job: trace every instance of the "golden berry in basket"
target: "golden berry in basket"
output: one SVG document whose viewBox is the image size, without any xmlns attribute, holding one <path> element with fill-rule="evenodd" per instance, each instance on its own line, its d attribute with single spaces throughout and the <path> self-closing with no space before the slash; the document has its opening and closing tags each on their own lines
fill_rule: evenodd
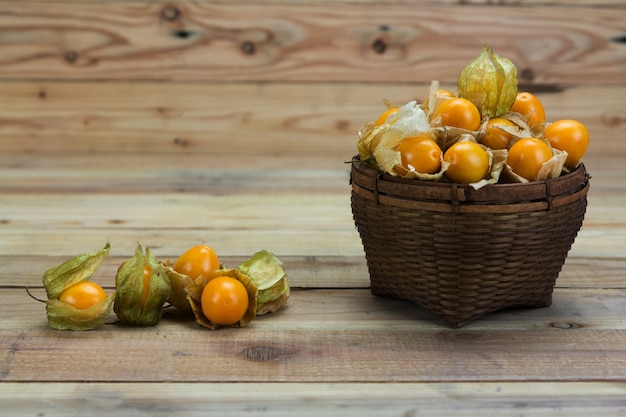
<svg viewBox="0 0 626 417">
<path fill-rule="evenodd" d="M 535 132 L 542 129 L 546 120 L 546 116 L 543 104 L 541 102 L 536 96 L 528 92 L 522 92 L 518 93 L 514 102 L 510 109 L 511 112 L 516 112 L 522 114 L 526 119 L 531 130 Z"/>
<path fill-rule="evenodd" d="M 404 139 L 399 143 L 395 150 L 401 153 L 401 167 L 395 167 L 396 171 L 403 171 L 399 174 L 406 174 L 407 171 L 413 171 L 421 173 L 433 174 L 437 172 L 441 169 L 441 162 L 442 152 L 439 146 L 434 140 L 427 136 L 413 136 Z"/>
<path fill-rule="evenodd" d="M 426 99 L 421 105 L 422 109 L 427 113 L 430 111 L 434 111 L 442 102 L 449 98 L 455 98 L 456 96 L 452 91 L 444 89 L 437 89 L 434 94 L 432 98 L 433 99 L 432 108 L 431 107 L 431 98 Z"/>
<path fill-rule="evenodd" d="M 375 126 L 379 126 L 383 124 L 387 121 L 388 117 L 394 114 L 398 111 L 398 107 L 391 107 L 382 113 L 380 115 L 376 120 L 374 124 Z"/>
<path fill-rule="evenodd" d="M 456 127 L 472 131 L 478 130 L 481 122 L 481 116 L 476 106 L 469 100 L 462 98 L 451 98 L 441 103 L 434 111 L 431 119 L 439 126 L 445 126 Z"/>
<path fill-rule="evenodd" d="M 535 181 L 544 163 L 551 159 L 553 154 L 549 146 L 540 139 L 530 137 L 521 139 L 511 146 L 508 153 L 507 162 L 512 171 L 529 181 Z"/>
<path fill-rule="evenodd" d="M 555 148 L 567 152 L 567 158 L 564 165 L 569 168 L 575 168 L 579 163 L 587 149 L 589 142 L 589 134 L 587 128 L 581 123 L 575 120 L 566 119 L 555 122 L 547 126 L 544 131 L 544 138 L 548 140 L 554 149 Z"/>
<path fill-rule="evenodd" d="M 480 142 L 484 145 L 492 149 L 507 149 L 512 136 L 512 134 L 501 128 L 504 127 L 514 128 L 517 126 L 511 121 L 504 118 L 490 118 L 486 127 L 486 131 Z"/>
<path fill-rule="evenodd" d="M 468 141 L 462 141 L 454 144 L 444 153 L 443 160 L 450 163 L 445 175 L 452 181 L 458 183 L 474 183 L 479 181 L 484 178 L 489 170 L 489 156 L 486 150 L 476 143 Z"/>
</svg>

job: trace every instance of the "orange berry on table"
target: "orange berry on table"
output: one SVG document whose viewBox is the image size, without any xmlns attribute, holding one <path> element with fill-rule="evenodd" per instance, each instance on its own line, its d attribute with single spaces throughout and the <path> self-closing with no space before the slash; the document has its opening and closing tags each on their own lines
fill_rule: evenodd
<svg viewBox="0 0 626 417">
<path fill-rule="evenodd" d="M 219 260 L 216 253 L 211 247 L 204 245 L 198 245 L 190 248 L 181 255 L 172 267 L 177 272 L 186 275 L 194 279 L 198 278 L 200 276 L 207 278 L 211 278 L 216 270 L 220 269 Z"/>
<path fill-rule="evenodd" d="M 201 299 L 201 306 L 203 313 L 208 320 L 218 325 L 231 325 L 235 324 L 241 320 L 247 311 L 249 304 L 248 294 L 245 287 L 241 282 L 234 278 L 226 276 L 223 276 L 214 278 L 206 284 L 202 292 Z"/>
</svg>

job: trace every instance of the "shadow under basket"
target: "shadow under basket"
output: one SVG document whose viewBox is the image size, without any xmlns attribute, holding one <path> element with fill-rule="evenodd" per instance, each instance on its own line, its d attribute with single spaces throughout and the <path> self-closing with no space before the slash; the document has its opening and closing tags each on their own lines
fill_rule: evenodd
<svg viewBox="0 0 626 417">
<path fill-rule="evenodd" d="M 554 285 L 582 223 L 586 209 L 590 177 L 582 164 L 575 170 L 558 178 L 521 184 L 495 184 L 476 190 L 467 185 L 398 178 L 378 171 L 358 161 L 358 155 L 352 162 L 351 176 L 352 192 L 351 204 L 354 220 L 363 244 L 370 276 L 372 295 L 409 300 L 431 311 L 454 327 L 460 327 L 486 314 L 508 307 L 545 307 L 551 305 Z"/>
</svg>

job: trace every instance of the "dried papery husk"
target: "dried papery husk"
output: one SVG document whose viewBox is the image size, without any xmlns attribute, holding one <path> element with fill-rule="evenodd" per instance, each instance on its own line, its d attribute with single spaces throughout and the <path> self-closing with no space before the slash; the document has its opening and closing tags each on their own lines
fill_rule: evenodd
<svg viewBox="0 0 626 417">
<path fill-rule="evenodd" d="M 553 154 L 552 158 L 545 162 L 540 169 L 537 176 L 533 181 L 540 181 L 559 177 L 564 171 L 564 165 L 567 158 L 567 152 L 552 148 L 551 147 Z M 505 182 L 514 183 L 527 183 L 531 181 L 515 173 L 511 167 L 506 163 L 503 171 Z"/>
<path fill-rule="evenodd" d="M 450 97 L 441 93 L 439 81 L 437 80 L 432 80 L 429 89 L 429 95 L 427 100 L 421 106 L 425 112 L 428 120 L 431 120 L 433 114 L 436 109 L 446 100 L 450 99 Z"/>
<path fill-rule="evenodd" d="M 418 134 L 430 131 L 430 127 L 425 113 L 415 100 L 408 103 L 398 108 L 398 111 L 389 116 L 386 122 L 369 130 L 364 131 L 359 133 L 359 140 L 357 147 L 361 161 L 369 161 L 373 166 L 378 167 L 379 162 L 376 158 L 376 150 L 380 147 L 389 148 L 393 142 L 395 147 L 402 138 L 419 135 Z"/>
<path fill-rule="evenodd" d="M 527 120 L 524 116 L 519 113 L 513 112 L 509 112 L 501 116 L 501 118 L 506 119 L 512 122 L 516 126 L 507 126 L 505 125 L 499 126 L 499 129 L 503 130 L 511 135 L 511 140 L 509 141 L 508 148 L 521 139 L 534 136 L 528 124 Z"/>
<path fill-rule="evenodd" d="M 209 279 L 201 276 L 196 279 L 189 285 L 184 288 L 187 294 L 187 298 L 196 319 L 196 323 L 203 327 L 213 330 L 226 327 L 244 327 L 254 320 L 256 316 L 258 297 L 258 290 L 255 284 L 247 275 L 236 269 L 221 269 L 216 271 L 213 277 Z M 222 276 L 234 278 L 243 284 L 248 294 L 248 298 L 249 304 L 246 312 L 240 321 L 232 325 L 226 326 L 221 326 L 214 323 L 207 319 L 202 310 L 202 293 L 207 283 L 213 279 Z"/>
<path fill-rule="evenodd" d="M 51 299 L 46 302 L 47 317 L 49 326 L 54 329 L 59 330 L 70 330 L 77 331 L 94 330 L 104 325 L 110 316 L 111 308 L 117 296 L 117 291 L 112 291 L 107 297 L 98 303 L 87 309 L 79 309 L 69 304 L 57 299 Z"/>
<path fill-rule="evenodd" d="M 493 150 L 489 148 L 486 148 L 488 155 L 489 153 L 490 168 L 488 173 L 485 178 L 475 183 L 469 184 L 476 190 L 481 188 L 487 185 L 493 184 L 497 184 L 499 181 L 505 166 L 508 153 L 508 151 L 503 149 L 501 150 Z"/>
<path fill-rule="evenodd" d="M 435 173 L 425 173 L 417 171 L 411 166 L 408 170 L 400 164 L 395 165 L 393 172 L 399 176 L 403 178 L 410 179 L 416 179 L 428 181 L 437 181 L 441 179 L 447 170 L 451 163 L 444 161 L 442 155 L 440 158 L 441 167 L 439 171 Z"/>
<path fill-rule="evenodd" d="M 185 274 L 180 273 L 173 269 L 173 262 L 169 261 L 160 262 L 164 269 L 166 275 L 170 281 L 171 291 L 170 297 L 168 300 L 169 304 L 182 311 L 192 313 L 193 311 L 191 306 L 187 298 L 187 293 L 184 289 L 195 281 L 193 278 Z M 220 269 L 224 269 L 224 265 L 220 263 Z"/>
<path fill-rule="evenodd" d="M 192 309 L 187 299 L 187 295 L 185 288 L 190 285 L 194 280 L 186 274 L 182 274 L 174 270 L 171 265 L 166 264 L 162 264 L 166 275 L 170 281 L 171 293 L 168 300 L 169 304 L 182 311 L 191 313 Z"/>
<path fill-rule="evenodd" d="M 46 307 L 48 323 L 51 328 L 59 330 L 71 330 L 80 331 L 96 329 L 105 323 L 109 317 L 112 305 L 117 294 L 114 290 L 104 299 L 90 308 L 81 310 L 69 304 L 59 300 L 61 293 L 67 288 L 81 281 L 89 280 L 102 263 L 110 251 L 110 241 L 102 249 L 76 256 L 45 272 L 42 279 L 47 295 Z"/>
<path fill-rule="evenodd" d="M 290 289 L 287 275 L 283 267 L 283 262 L 272 253 L 266 250 L 263 250 L 256 253 L 249 259 L 241 263 L 237 269 L 251 279 L 258 289 L 258 298 L 256 310 L 256 315 L 261 315 L 277 311 L 286 304 L 290 295 Z"/>
<path fill-rule="evenodd" d="M 380 134 L 386 130 L 385 124 L 393 123 L 395 115 L 390 115 L 394 117 L 388 117 L 386 121 L 380 125 L 376 125 L 376 121 L 370 121 L 363 126 L 358 132 L 358 139 L 357 147 L 361 161 L 366 161 L 373 160 L 373 151 L 376 147 L 380 139 Z M 385 99 L 383 101 L 388 110 L 400 107 L 392 104 L 389 100 Z"/>
<path fill-rule="evenodd" d="M 478 130 L 474 131 L 451 126 L 439 126 L 440 122 L 436 119 L 431 120 L 432 131 L 436 139 L 436 141 L 444 152 L 451 146 L 456 143 L 463 140 L 467 140 L 470 136 L 474 141 L 478 143 L 486 131 L 486 127 L 488 122 L 488 118 L 483 119 Z"/>
<path fill-rule="evenodd" d="M 118 296 L 114 304 L 114 310 L 122 323 L 141 326 L 149 326 L 156 325 L 161 319 L 163 306 L 170 296 L 171 290 L 170 280 L 166 275 L 163 267 L 147 247 L 144 255 L 141 245 L 137 244 L 134 256 L 120 265 L 116 275 L 116 288 Z M 149 287 L 145 290 L 144 268 L 149 268 L 150 274 L 148 282 Z"/>
<path fill-rule="evenodd" d="M 482 117 L 498 117 L 508 112 L 515 100 L 518 90 L 517 70 L 515 66 L 510 60 L 500 57 L 491 48 L 484 46 L 480 54 L 461 71 L 458 78 L 458 96 L 467 99 L 476 105 Z"/>
<path fill-rule="evenodd" d="M 369 163 L 372 167 L 377 167 L 376 161 L 373 153 L 387 129 L 386 125 L 381 125 L 372 128 L 362 135 L 359 136 L 359 140 L 357 144 L 357 149 L 359 153 L 359 157 L 360 161 Z"/>
<path fill-rule="evenodd" d="M 99 250 L 75 256 L 59 265 L 48 270 L 43 275 L 43 284 L 46 290 L 48 299 L 58 299 L 63 290 L 74 284 L 85 280 L 89 280 L 93 274 L 101 265 L 103 261 L 109 253 L 111 243 L 107 241 L 104 247 Z"/>
</svg>

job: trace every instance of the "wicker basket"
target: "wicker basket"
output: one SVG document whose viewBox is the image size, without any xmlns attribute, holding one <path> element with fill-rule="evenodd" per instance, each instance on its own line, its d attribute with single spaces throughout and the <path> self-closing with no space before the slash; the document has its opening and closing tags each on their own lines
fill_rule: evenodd
<svg viewBox="0 0 626 417">
<path fill-rule="evenodd" d="M 353 216 L 364 246 L 371 283 L 371 293 L 377 296 L 409 300 L 430 310 L 454 327 L 459 327 L 488 313 L 514 306 L 545 307 L 551 304 L 554 284 L 583 221 L 586 208 L 589 178 L 582 163 L 574 172 L 555 179 L 521 184 L 498 184 L 475 190 L 469 186 L 448 183 L 401 179 L 382 173 L 363 164 L 355 156 L 351 173 Z"/>
</svg>

